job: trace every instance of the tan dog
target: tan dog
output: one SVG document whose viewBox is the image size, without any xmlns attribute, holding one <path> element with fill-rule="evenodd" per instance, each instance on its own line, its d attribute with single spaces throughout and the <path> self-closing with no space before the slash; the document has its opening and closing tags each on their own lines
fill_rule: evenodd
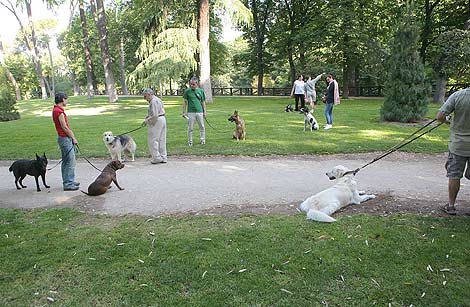
<svg viewBox="0 0 470 307">
<path fill-rule="evenodd" d="M 244 120 L 240 117 L 237 110 L 235 110 L 233 115 L 231 115 L 228 119 L 228 121 L 236 123 L 235 124 L 235 129 L 232 137 L 238 141 L 239 139 L 245 140 L 246 136 L 246 132 Z"/>
<path fill-rule="evenodd" d="M 125 190 L 119 186 L 116 175 L 116 171 L 123 168 L 125 166 L 118 160 L 114 160 L 107 165 L 103 170 L 101 174 L 96 178 L 94 182 L 89 185 L 88 189 L 88 193 L 83 191 L 82 192 L 88 195 L 93 196 L 101 195 L 105 193 L 109 189 L 112 182 L 121 190 Z"/>
</svg>

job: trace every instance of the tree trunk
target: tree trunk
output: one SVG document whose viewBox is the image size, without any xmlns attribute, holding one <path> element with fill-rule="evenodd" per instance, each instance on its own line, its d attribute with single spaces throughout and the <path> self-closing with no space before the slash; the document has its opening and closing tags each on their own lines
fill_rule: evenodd
<svg viewBox="0 0 470 307">
<path fill-rule="evenodd" d="M 259 13 L 258 9 L 257 0 L 251 0 L 251 7 L 253 15 L 253 21 L 255 29 L 255 34 L 257 53 L 257 73 L 258 77 L 257 86 L 257 91 L 259 96 L 262 95 L 263 85 L 264 68 L 263 61 L 263 51 L 264 35 L 262 32 L 262 27 L 261 22 L 259 18 Z"/>
<path fill-rule="evenodd" d="M 42 72 L 42 67 L 40 61 L 39 52 L 37 46 L 37 39 L 33 24 L 31 5 L 31 0 L 26 0 L 25 2 L 29 23 L 31 30 L 32 52 L 33 63 L 34 63 L 36 74 L 41 88 L 42 96 L 44 100 L 48 98 L 47 93 L 45 82 Z"/>
<path fill-rule="evenodd" d="M 4 59 L 4 53 L 3 44 L 1 40 L 0 41 L 0 63 L 4 68 L 6 72 L 8 78 L 12 83 L 15 89 L 16 96 L 16 100 L 19 101 L 21 100 L 21 92 L 17 82 L 15 78 L 9 69 L 6 67 Z"/>
<path fill-rule="evenodd" d="M 468 0 L 467 7 L 467 20 L 464 26 L 465 31 L 466 30 L 470 30 L 470 0 Z"/>
<path fill-rule="evenodd" d="M 73 85 L 74 96 L 79 96 L 81 91 L 80 90 L 78 83 L 77 84 L 75 73 L 73 71 L 69 74 L 71 74 L 71 77 Z"/>
<path fill-rule="evenodd" d="M 55 96 L 55 82 L 54 65 L 53 60 L 52 53 L 49 40 L 48 42 L 47 40 L 47 45 L 49 56 L 49 60 L 51 68 L 51 79 L 52 87 L 49 92 L 50 92 L 50 96 L 53 97 Z"/>
<path fill-rule="evenodd" d="M 120 77 L 122 92 L 123 95 L 128 95 L 128 90 L 126 81 L 125 66 L 125 57 L 124 44 L 124 40 L 121 36 L 120 41 Z M 170 83 L 171 85 L 171 80 Z"/>
<path fill-rule="evenodd" d="M 437 78 L 436 83 L 436 87 L 432 102 L 435 103 L 443 103 L 445 99 L 446 89 L 447 81 L 447 77 L 439 75 Z"/>
<path fill-rule="evenodd" d="M 200 69 L 200 87 L 204 90 L 206 98 L 206 102 L 210 103 L 213 101 L 212 96 L 212 89 L 210 75 L 210 58 L 209 35 L 210 26 L 209 21 L 209 0 L 198 0 L 198 29 L 197 27 L 198 38 L 200 45 L 199 61 Z"/>
<path fill-rule="evenodd" d="M 88 98 L 92 98 L 97 90 L 96 85 L 93 81 L 96 79 L 94 74 L 93 65 L 89 43 L 89 36 L 87 28 L 86 18 L 83 0 L 79 0 L 79 11 L 81 23 L 83 42 L 85 57 L 85 63 L 87 79 L 87 94 Z"/>
<path fill-rule="evenodd" d="M 105 75 L 106 88 L 106 92 L 109 97 L 109 102 L 117 102 L 118 98 L 115 85 L 115 81 L 111 66 L 111 61 L 109 56 L 108 41 L 108 36 L 106 22 L 106 15 L 103 0 L 96 0 L 97 23 L 97 27 L 99 34 L 101 54 L 102 54 L 102 59 Z"/>
</svg>

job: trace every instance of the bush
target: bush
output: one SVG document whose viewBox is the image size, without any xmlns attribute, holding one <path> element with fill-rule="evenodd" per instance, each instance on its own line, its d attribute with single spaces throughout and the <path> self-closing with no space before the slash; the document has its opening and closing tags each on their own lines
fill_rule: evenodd
<svg viewBox="0 0 470 307">
<path fill-rule="evenodd" d="M 428 92 L 428 88 L 425 82 L 425 77 L 424 68 L 421 62 L 418 51 L 418 45 L 419 31 L 415 24 L 412 12 L 412 8 L 408 6 L 408 10 L 400 24 L 392 45 L 391 55 L 388 61 L 388 78 L 385 84 L 385 97 L 384 104 L 381 110 L 381 118 L 386 121 L 415 122 L 423 118 L 428 110 L 428 103 L 427 98 Z"/>
<path fill-rule="evenodd" d="M 10 81 L 7 76 L 4 68 L 0 66 L 0 121 L 7 121 L 19 119 L 20 115 L 14 106 L 16 102 L 14 89 Z"/>
</svg>

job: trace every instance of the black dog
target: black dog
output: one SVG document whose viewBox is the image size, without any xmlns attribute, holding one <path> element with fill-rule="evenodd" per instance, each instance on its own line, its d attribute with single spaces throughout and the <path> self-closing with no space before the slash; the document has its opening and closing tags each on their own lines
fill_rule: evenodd
<svg viewBox="0 0 470 307">
<path fill-rule="evenodd" d="M 46 188 L 51 188 L 46 184 L 45 177 L 48 161 L 46 156 L 44 152 L 42 158 L 36 154 L 36 160 L 17 160 L 10 166 L 9 171 L 14 173 L 15 179 L 15 184 L 17 189 L 26 188 L 22 183 L 23 179 L 28 175 L 34 176 L 36 181 L 37 191 L 41 191 L 39 186 L 38 177 L 41 176 L 43 183 Z M 19 181 L 20 186 L 17 185 Z"/>
</svg>

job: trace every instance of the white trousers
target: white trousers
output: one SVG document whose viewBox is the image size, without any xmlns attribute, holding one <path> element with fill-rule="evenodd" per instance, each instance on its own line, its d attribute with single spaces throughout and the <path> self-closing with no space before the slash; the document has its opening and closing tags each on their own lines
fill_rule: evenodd
<svg viewBox="0 0 470 307">
<path fill-rule="evenodd" d="M 157 161 L 161 160 L 165 161 L 167 160 L 166 139 L 166 131 L 167 133 L 166 124 L 166 120 L 165 116 L 160 116 L 155 125 L 149 126 L 148 131 L 148 145 L 150 153 L 152 157 L 152 160 Z"/>
<path fill-rule="evenodd" d="M 200 133 L 200 140 L 205 142 L 205 130 L 203 113 L 188 113 L 188 142 L 192 142 L 192 136 L 193 132 L 194 124 L 197 121 L 199 127 Z"/>
</svg>

